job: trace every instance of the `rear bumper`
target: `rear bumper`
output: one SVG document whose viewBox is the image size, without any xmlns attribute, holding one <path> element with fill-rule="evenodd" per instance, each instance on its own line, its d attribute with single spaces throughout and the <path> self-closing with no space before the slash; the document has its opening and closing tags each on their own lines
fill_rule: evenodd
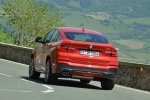
<svg viewBox="0 0 150 100">
<path fill-rule="evenodd" d="M 67 64 L 59 63 L 57 68 L 57 72 L 56 73 L 60 76 L 62 76 L 62 72 L 69 72 L 69 75 L 66 77 L 70 77 L 70 78 L 74 76 L 75 74 L 75 76 L 92 77 L 95 79 L 93 80 L 100 79 L 104 78 L 114 80 L 115 76 L 117 73 L 117 68 L 111 68 L 107 70 L 94 68 L 85 68 L 78 66 L 71 66 Z"/>
</svg>

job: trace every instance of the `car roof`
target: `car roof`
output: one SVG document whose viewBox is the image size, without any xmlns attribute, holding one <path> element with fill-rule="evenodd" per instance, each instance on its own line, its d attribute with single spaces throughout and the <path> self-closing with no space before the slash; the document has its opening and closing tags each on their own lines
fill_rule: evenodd
<svg viewBox="0 0 150 100">
<path fill-rule="evenodd" d="M 88 29 L 81 28 L 69 27 L 58 27 L 56 28 L 62 32 L 74 32 L 87 33 L 92 34 L 103 35 L 103 34 L 97 31 L 92 30 Z"/>
</svg>

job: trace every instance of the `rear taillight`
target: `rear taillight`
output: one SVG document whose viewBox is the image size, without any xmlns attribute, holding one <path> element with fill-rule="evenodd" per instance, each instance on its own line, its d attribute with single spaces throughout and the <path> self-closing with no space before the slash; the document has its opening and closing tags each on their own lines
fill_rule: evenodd
<svg viewBox="0 0 150 100">
<path fill-rule="evenodd" d="M 67 51 L 67 46 L 63 45 L 59 45 L 61 46 L 57 46 L 57 49 L 61 51 Z"/>
<path fill-rule="evenodd" d="M 116 57 L 118 56 L 117 50 L 113 50 L 111 53 L 111 56 Z"/>
<path fill-rule="evenodd" d="M 68 47 L 68 52 L 72 52 L 77 48 L 72 47 Z"/>
<path fill-rule="evenodd" d="M 63 51 L 69 52 L 73 52 L 76 48 L 72 47 L 70 47 L 63 45 L 59 45 L 61 46 L 57 46 L 58 50 Z"/>
<path fill-rule="evenodd" d="M 105 51 L 105 54 L 109 56 L 115 57 L 119 56 L 118 55 L 116 50 L 111 50 L 113 51 Z"/>
</svg>

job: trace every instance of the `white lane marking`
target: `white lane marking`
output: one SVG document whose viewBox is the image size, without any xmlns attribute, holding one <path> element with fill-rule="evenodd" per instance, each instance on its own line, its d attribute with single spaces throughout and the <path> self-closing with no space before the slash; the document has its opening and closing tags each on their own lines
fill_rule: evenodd
<svg viewBox="0 0 150 100">
<path fill-rule="evenodd" d="M 41 85 L 47 88 L 48 90 L 45 91 L 41 91 L 42 93 L 50 93 L 50 92 L 54 92 L 55 90 L 51 87 L 47 85 Z M 10 60 L 0 59 L 1 60 L 16 64 L 23 65 L 23 66 L 29 66 L 25 64 L 21 64 L 21 63 L 13 62 L 13 61 L 9 61 Z M 25 79 L 20 79 L 27 82 L 30 82 L 30 83 L 36 83 L 36 82 L 33 82 Z M 18 91 L 19 92 L 18 90 L 7 90 L 7 89 L 3 89 L 4 90 L 6 91 L 7 90 L 7 91 Z M 6 75 L 6 74 L 0 73 L 1 74 L 6 76 L 13 77 L 9 75 Z M 22 91 L 22 92 L 33 92 L 33 91 Z M 0 89 L 1 91 L 2 89 Z M 21 91 L 20 91 L 21 92 Z"/>
<path fill-rule="evenodd" d="M 25 66 L 29 66 L 28 65 L 19 63 L 17 62 L 12 61 L 3 59 L 0 58 L 0 60 L 5 61 L 16 64 Z"/>
<path fill-rule="evenodd" d="M 37 82 L 30 81 L 25 79 L 21 79 L 21 80 L 32 83 L 36 83 Z"/>
<path fill-rule="evenodd" d="M 18 90 L 14 90 L 4 89 L 0 89 L 1 91 L 5 91 L 14 92 L 20 92 L 27 93 L 32 92 L 34 91 L 30 91 Z"/>
<path fill-rule="evenodd" d="M 150 94 L 150 92 L 142 90 L 132 88 L 123 86 L 117 85 L 114 86 L 117 87 L 130 90 L 143 93 Z"/>
<path fill-rule="evenodd" d="M 56 91 L 51 87 L 47 85 L 41 85 L 47 88 L 49 90 L 43 91 L 40 92 L 44 93 L 48 93 Z"/>
<path fill-rule="evenodd" d="M 47 90 L 45 91 L 40 91 L 43 93 L 48 93 L 56 91 L 51 87 L 47 85 L 41 85 L 47 88 Z M 35 84 L 37 82 L 33 82 L 25 79 L 20 79 L 27 82 L 34 83 Z"/>
<path fill-rule="evenodd" d="M 14 77 L 12 76 L 7 74 L 1 73 L 0 74 L 1 75 L 9 77 Z"/>
</svg>

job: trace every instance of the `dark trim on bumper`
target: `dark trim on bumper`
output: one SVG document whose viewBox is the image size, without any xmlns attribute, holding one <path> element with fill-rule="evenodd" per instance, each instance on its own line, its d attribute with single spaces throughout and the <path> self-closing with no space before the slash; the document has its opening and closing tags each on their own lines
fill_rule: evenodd
<svg viewBox="0 0 150 100">
<path fill-rule="evenodd" d="M 95 68 L 85 68 L 77 66 L 70 66 L 67 64 L 60 63 L 60 65 L 59 63 L 57 69 L 57 73 L 60 77 L 61 75 L 61 73 L 65 71 L 70 73 L 70 75 L 72 75 L 72 73 L 76 71 L 85 72 L 98 73 L 103 75 L 103 78 L 114 80 L 115 76 L 117 72 L 117 69 L 115 68 L 111 68 L 108 70 L 99 69 Z M 71 77 L 73 76 L 69 76 Z"/>
</svg>

